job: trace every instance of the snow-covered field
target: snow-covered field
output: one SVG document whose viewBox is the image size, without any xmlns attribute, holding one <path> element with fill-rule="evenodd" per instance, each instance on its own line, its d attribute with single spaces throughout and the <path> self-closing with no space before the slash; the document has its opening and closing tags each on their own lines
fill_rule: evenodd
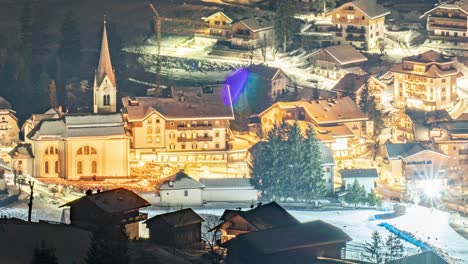
<svg viewBox="0 0 468 264">
<path fill-rule="evenodd" d="M 432 247 L 448 254 L 455 263 L 468 263 L 468 241 L 458 234 L 448 225 L 449 213 L 418 206 L 408 205 L 407 214 L 403 216 L 385 221 L 404 231 L 410 232 L 417 238 L 427 243 Z M 374 215 L 382 213 L 381 211 L 373 210 L 344 210 L 322 211 L 290 210 L 289 212 L 299 220 L 305 222 L 320 219 L 343 229 L 353 240 L 348 247 L 348 257 L 359 258 L 359 248 L 366 241 L 370 241 L 371 233 L 377 230 L 385 238 L 390 234 L 385 228 L 377 226 L 382 220 L 372 220 Z M 42 205 L 40 209 L 33 210 L 33 220 L 40 220 L 60 221 L 61 210 L 55 205 L 51 205 L 49 209 Z M 27 208 L 22 206 L 13 208 L 0 208 L 0 215 L 10 217 L 17 217 L 23 219 L 27 219 Z M 196 209 L 196 213 L 220 215 L 223 213 L 224 209 Z M 149 208 L 150 209 L 141 211 L 148 213 L 148 218 L 166 212 L 161 210 Z M 407 254 L 414 254 L 418 252 L 417 248 L 409 243 L 405 243 L 405 247 Z M 141 224 L 141 233 L 144 237 L 148 235 L 146 227 Z"/>
</svg>

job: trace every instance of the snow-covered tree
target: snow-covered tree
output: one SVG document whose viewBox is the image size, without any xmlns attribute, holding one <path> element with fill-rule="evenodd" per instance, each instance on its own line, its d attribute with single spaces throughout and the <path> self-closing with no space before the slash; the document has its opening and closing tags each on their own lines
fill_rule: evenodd
<svg viewBox="0 0 468 264">
<path fill-rule="evenodd" d="M 385 257 L 385 262 L 387 262 L 398 259 L 402 258 L 404 255 L 404 247 L 402 242 L 400 238 L 396 235 L 395 234 L 391 234 L 387 239 L 385 243 L 386 248 Z"/>
<path fill-rule="evenodd" d="M 384 263 L 385 252 L 384 249 L 384 243 L 382 238 L 378 231 L 376 231 L 372 233 L 371 242 L 365 242 L 364 249 L 364 253 L 362 253 L 362 255 L 365 260 L 375 264 L 380 264 Z"/>
</svg>

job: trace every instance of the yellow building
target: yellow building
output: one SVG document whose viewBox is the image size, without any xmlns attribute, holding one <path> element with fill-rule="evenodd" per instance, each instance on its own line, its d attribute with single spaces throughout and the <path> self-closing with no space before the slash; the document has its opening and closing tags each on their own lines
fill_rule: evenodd
<svg viewBox="0 0 468 264">
<path fill-rule="evenodd" d="M 374 50 L 379 48 L 379 39 L 384 39 L 385 21 L 385 17 L 391 13 L 382 6 L 378 4 L 373 0 L 356 0 L 344 4 L 333 10 L 327 14 L 331 19 L 334 26 L 328 29 L 333 33 L 334 42 L 338 44 L 343 44 L 347 43 L 359 48 L 370 50 Z"/>
<path fill-rule="evenodd" d="M 453 107 L 457 101 L 456 83 L 459 72 L 455 67 L 456 58 L 448 57 L 434 51 L 427 51 L 427 52 L 414 56 L 403 58 L 402 63 L 395 66 L 390 71 L 394 73 L 394 105 L 399 108 L 407 107 L 427 111 L 441 110 L 443 109 L 447 110 Z"/>
<path fill-rule="evenodd" d="M 268 133 L 272 129 L 274 124 L 279 124 L 286 121 L 292 121 L 297 120 L 304 125 L 311 123 L 315 128 L 318 139 L 324 142 L 332 151 L 335 159 L 349 159 L 364 153 L 367 149 L 367 142 L 373 137 L 373 122 L 363 113 L 360 110 L 350 97 L 344 97 L 339 99 L 333 100 L 301 101 L 289 102 L 278 102 L 259 114 L 261 124 L 261 128 L 264 134 Z"/>
<path fill-rule="evenodd" d="M 210 36 L 221 37 L 227 38 L 229 36 L 231 27 L 231 23 L 233 22 L 233 19 L 231 18 L 223 12 L 222 11 L 218 11 L 214 13 L 207 17 L 202 18 L 205 23 L 205 28 L 204 33 Z"/>
<path fill-rule="evenodd" d="M 0 97 L 0 146 L 5 146 L 9 147 L 18 142 L 19 134 L 18 120 L 15 115 L 15 111 L 12 110 L 9 102 L 4 99 L 5 98 Z"/>
<path fill-rule="evenodd" d="M 132 137 L 131 150 L 131 162 L 135 164 L 141 161 L 156 163 L 169 163 L 184 166 L 188 164 L 221 164 L 225 168 L 228 161 L 241 161 L 245 159 L 245 150 L 241 153 L 237 153 L 228 142 L 230 140 L 229 133 L 229 122 L 234 119 L 233 109 L 229 97 L 225 103 L 221 96 L 221 89 L 209 87 L 196 87 L 194 88 L 185 88 L 179 91 L 172 90 L 173 97 L 169 98 L 145 97 L 126 97 L 122 98 L 125 119 L 127 123 L 127 127 Z"/>
</svg>

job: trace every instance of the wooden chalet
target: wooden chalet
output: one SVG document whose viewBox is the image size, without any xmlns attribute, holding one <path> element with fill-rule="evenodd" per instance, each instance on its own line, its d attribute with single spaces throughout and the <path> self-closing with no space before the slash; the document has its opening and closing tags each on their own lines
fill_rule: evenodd
<svg viewBox="0 0 468 264">
<path fill-rule="evenodd" d="M 345 258 L 346 243 L 352 240 L 344 231 L 337 227 L 320 220 L 310 222 L 282 227 L 263 230 L 248 233 L 240 235 L 224 244 L 227 249 L 227 263 L 232 264 L 251 264 L 302 263 L 316 263 L 318 258 L 323 257 L 337 259 Z"/>
<path fill-rule="evenodd" d="M 201 225 L 204 220 L 190 208 L 158 215 L 149 219 L 145 222 L 149 230 L 150 238 L 155 243 L 164 245 L 173 246 L 179 248 L 196 247 L 200 245 L 201 241 Z"/>
<path fill-rule="evenodd" d="M 124 228 L 129 238 L 139 238 L 139 233 L 138 222 L 147 219 L 147 214 L 140 213 L 139 209 L 150 205 L 150 203 L 133 192 L 123 188 L 116 189 L 90 194 L 60 206 L 61 207 L 70 206 L 70 219 L 71 225 L 77 226 L 93 230 L 101 228 Z"/>
<path fill-rule="evenodd" d="M 224 222 L 212 229 L 219 237 L 218 243 L 223 243 L 241 234 L 273 228 L 275 228 L 299 224 L 299 221 L 290 214 L 283 208 L 275 202 L 271 202 L 271 203 L 259 206 L 248 211 L 242 211 L 226 210 L 221 217 Z"/>
</svg>

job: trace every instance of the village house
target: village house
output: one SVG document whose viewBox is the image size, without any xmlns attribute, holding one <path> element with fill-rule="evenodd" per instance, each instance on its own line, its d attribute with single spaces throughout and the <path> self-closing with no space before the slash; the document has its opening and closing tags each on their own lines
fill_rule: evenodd
<svg viewBox="0 0 468 264">
<path fill-rule="evenodd" d="M 151 206 L 148 202 L 132 191 L 122 188 L 118 188 L 112 190 L 97 192 L 93 194 L 89 193 L 82 197 L 60 206 L 61 207 L 70 207 L 70 221 L 71 225 L 93 230 L 105 227 L 106 228 L 124 229 L 129 238 L 139 238 L 139 222 L 147 219 L 147 214 L 140 213 L 139 209 L 144 207 Z"/>
<path fill-rule="evenodd" d="M 319 220 L 277 228 L 261 230 L 238 235 L 237 237 L 223 244 L 227 249 L 227 263 L 234 264 L 259 264 L 292 263 L 315 263 L 319 258 L 332 259 L 338 261 L 346 256 L 346 243 L 352 240 L 344 231 L 335 226 Z"/>
<path fill-rule="evenodd" d="M 179 172 L 171 176 L 164 179 L 157 187 L 156 193 L 160 198 L 160 202 L 162 205 L 177 206 L 203 206 L 202 193 L 205 186 L 199 182 L 182 171 Z"/>
<path fill-rule="evenodd" d="M 363 90 L 368 84 L 367 84 L 369 77 L 368 75 L 361 75 L 352 73 L 348 73 L 342 78 L 338 82 L 332 89 L 331 91 L 336 93 L 336 97 L 339 98 L 348 96 L 352 98 L 358 105 L 361 100 L 361 94 Z"/>
<path fill-rule="evenodd" d="M 394 143 L 386 142 L 385 147 L 386 155 L 384 159 L 388 161 L 388 165 L 384 169 L 388 172 L 381 175 L 383 181 L 391 185 L 405 187 L 409 190 L 422 193 L 429 187 L 435 190 L 443 190 L 447 185 L 447 181 L 450 177 L 449 172 L 449 166 L 451 157 L 439 151 L 434 150 L 419 143 Z"/>
<path fill-rule="evenodd" d="M 392 142 L 397 143 L 403 143 L 415 141 L 428 143 L 431 139 L 431 135 L 430 133 L 431 129 L 434 125 L 438 123 L 450 121 L 452 119 L 447 112 L 448 111 L 442 110 L 428 112 L 419 110 L 403 109 L 402 111 L 393 115 Z"/>
<path fill-rule="evenodd" d="M 310 50 L 318 48 L 322 48 L 334 45 L 336 45 L 334 38 L 334 30 L 337 30 L 334 24 L 328 19 L 324 19 L 322 20 L 316 20 L 304 26 L 299 33 L 301 42 L 301 47 L 306 50 Z"/>
<path fill-rule="evenodd" d="M 0 146 L 4 146 L 9 147 L 13 145 L 18 142 L 19 138 L 19 133 L 18 120 L 15 114 L 16 112 L 12 110 L 11 104 L 2 97 L 0 97 Z"/>
<path fill-rule="evenodd" d="M 342 179 L 342 185 L 346 190 L 350 189 L 355 180 L 361 185 L 363 186 L 367 194 L 376 187 L 376 182 L 379 178 L 378 176 L 377 169 L 373 168 L 368 169 L 344 169 L 339 171 Z"/>
<path fill-rule="evenodd" d="M 228 16 L 225 12 L 221 11 L 216 11 L 218 12 L 213 13 L 207 17 L 203 17 L 202 19 L 205 23 L 205 28 L 204 33 L 210 36 L 220 37 L 224 38 L 228 38 L 230 34 L 231 24 L 234 20 Z"/>
<path fill-rule="evenodd" d="M 24 135 L 27 135 L 39 124 L 41 120 L 46 119 L 56 119 L 60 117 L 64 114 L 62 111 L 62 107 L 60 106 L 57 108 L 52 108 L 48 110 L 42 114 L 32 114 L 31 117 L 26 120 L 23 124 L 21 130 L 22 131 Z M 24 140 L 27 143 L 31 143 L 31 141 L 25 136 Z"/>
<path fill-rule="evenodd" d="M 13 149 L 13 150 L 8 153 L 11 158 L 10 165 L 17 175 L 33 176 L 34 157 L 32 149 L 31 144 L 25 143 L 18 143 Z"/>
<path fill-rule="evenodd" d="M 342 45 L 332 46 L 320 49 L 305 56 L 305 58 L 310 66 L 314 67 L 314 72 L 327 78 L 338 80 L 342 78 L 348 73 L 364 74 L 365 73 L 360 67 L 363 63 L 367 62 L 368 59 L 357 50 L 351 44 L 344 44 Z"/>
<path fill-rule="evenodd" d="M 260 204 L 257 207 L 247 211 L 242 211 L 226 210 L 220 219 L 225 221 L 211 230 L 216 234 L 219 239 L 217 243 L 221 244 L 241 234 L 273 228 L 277 228 L 292 225 L 298 225 L 300 222 L 291 215 L 283 208 L 275 202 L 272 202 L 264 205 Z"/>
<path fill-rule="evenodd" d="M 388 10 L 374 1 L 364 0 L 356 0 L 342 5 L 329 12 L 327 15 L 335 26 L 333 30 L 334 34 L 334 38 L 338 45 L 347 43 L 364 50 L 375 50 L 380 48 L 380 42 L 384 39 L 385 21 L 385 17 L 391 13 Z"/>
<path fill-rule="evenodd" d="M 430 41 L 444 41 L 458 43 L 468 42 L 468 3 L 465 1 L 447 1 L 435 6 L 435 7 L 424 13 L 420 18 L 426 17 L 427 22 L 426 25 L 426 29 Z"/>
<path fill-rule="evenodd" d="M 250 93 L 249 90 L 253 89 L 257 89 L 265 92 L 260 93 L 262 94 L 266 93 L 266 97 L 272 102 L 282 95 L 284 95 L 287 91 L 288 77 L 280 68 L 272 67 L 267 66 L 258 64 L 259 65 L 253 64 L 246 68 L 249 74 L 250 74 L 249 78 L 253 78 L 253 80 L 249 80 L 244 89 L 243 93 L 246 97 Z"/>
<path fill-rule="evenodd" d="M 347 159 L 351 159 L 367 151 L 367 141 L 371 140 L 373 136 L 373 124 L 350 97 L 343 97 L 338 99 L 318 100 L 287 102 L 278 102 L 259 114 L 261 124 L 261 128 L 264 134 L 271 130 L 274 124 L 279 124 L 285 121 L 292 121 L 297 120 L 304 125 L 311 124 L 315 127 L 317 138 L 326 144 L 332 151 L 335 159 L 340 160 Z"/>
<path fill-rule="evenodd" d="M 6 191 L 5 174 L 6 171 L 12 171 L 12 169 L 6 165 L 6 164 L 2 158 L 0 158 L 0 194 L 4 194 Z"/>
<path fill-rule="evenodd" d="M 380 75 L 376 75 L 376 76 L 371 75 L 367 83 L 369 91 L 369 94 L 374 96 L 376 104 L 378 109 L 383 109 L 382 100 L 383 102 L 382 97 L 385 96 L 384 93 L 386 91 L 390 91 L 393 93 L 394 86 L 393 85 L 394 77 L 392 72 L 387 72 L 385 73 Z"/>
<path fill-rule="evenodd" d="M 15 218 L 0 218 L 0 257 L 2 263 L 15 264 L 21 264 L 30 263 L 36 251 L 40 247 L 42 243 L 48 248 L 53 249 L 54 256 L 57 256 L 57 263 L 71 264 L 74 263 L 82 263 L 85 261 L 92 238 L 92 232 L 78 227 L 63 224 L 42 222 L 29 222 Z M 18 239 L 20 238 L 28 238 L 26 239 Z"/>
<path fill-rule="evenodd" d="M 263 16 L 261 17 L 256 17 L 244 19 L 232 24 L 231 32 L 232 32 L 230 40 L 232 46 L 242 48 L 255 48 L 259 47 L 263 45 L 268 45 L 274 38 L 274 26 L 273 19 L 269 17 Z"/>
<path fill-rule="evenodd" d="M 438 126 L 431 129 L 430 134 L 432 139 L 440 151 L 441 151 L 451 158 L 450 171 L 460 176 L 467 175 L 468 167 L 468 121 L 453 121 L 451 122 L 445 122 L 438 125 Z"/>
<path fill-rule="evenodd" d="M 402 58 L 402 63 L 397 65 L 389 70 L 394 73 L 394 103 L 396 107 L 401 108 L 406 107 L 428 111 L 447 109 L 452 108 L 457 101 L 456 83 L 459 72 L 455 66 L 456 62 L 456 58 L 445 56 L 432 50 L 415 56 Z"/>
<path fill-rule="evenodd" d="M 150 97 L 122 97 L 124 117 L 132 139 L 130 147 L 130 162 L 133 166 L 137 166 L 139 162 L 160 163 L 164 164 L 168 162 L 185 165 L 190 164 L 197 165 L 222 164 L 226 165 L 230 154 L 228 148 L 230 120 L 234 120 L 234 114 L 230 97 L 222 99 L 221 88 L 216 87 L 192 87 L 177 91 L 172 89 L 172 97 L 168 98 Z M 241 156 L 235 156 L 242 160 Z"/>
<path fill-rule="evenodd" d="M 187 208 L 182 210 L 167 213 L 158 215 L 149 219 L 144 222 L 149 230 L 150 240 L 158 244 L 180 248 L 193 248 L 191 247 L 199 248 L 202 242 L 201 235 L 201 226 L 204 219 L 201 217 L 191 209 Z"/>
</svg>

